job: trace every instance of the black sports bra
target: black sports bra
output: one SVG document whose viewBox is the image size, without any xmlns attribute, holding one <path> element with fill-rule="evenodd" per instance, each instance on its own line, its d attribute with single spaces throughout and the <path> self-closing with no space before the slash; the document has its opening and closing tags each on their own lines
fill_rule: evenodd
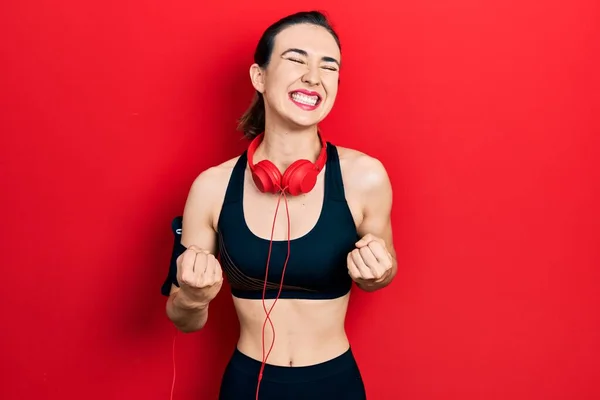
<svg viewBox="0 0 600 400">
<path fill-rule="evenodd" d="M 325 171 L 325 185 L 323 205 L 318 221 L 311 231 L 301 237 L 290 241 L 290 255 L 286 269 L 280 298 L 315 299 L 329 299 L 343 296 L 350 290 L 352 282 L 347 269 L 347 254 L 355 248 L 358 236 L 351 212 L 346 202 L 337 148 L 327 142 L 327 161 Z M 240 298 L 261 299 L 264 285 L 265 269 L 270 244 L 269 240 L 258 237 L 249 230 L 244 217 L 243 206 L 244 178 L 247 162 L 247 155 L 245 151 L 239 158 L 233 170 L 227 189 L 218 224 L 218 238 L 220 261 L 224 273 L 231 287 L 233 295 Z M 265 298 L 275 298 L 278 292 L 284 263 L 288 253 L 288 240 L 273 240 Z"/>
</svg>

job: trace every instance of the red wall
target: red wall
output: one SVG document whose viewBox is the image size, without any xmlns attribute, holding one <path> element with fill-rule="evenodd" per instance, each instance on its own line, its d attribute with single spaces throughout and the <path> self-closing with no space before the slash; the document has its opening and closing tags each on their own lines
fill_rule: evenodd
<svg viewBox="0 0 600 400">
<path fill-rule="evenodd" d="M 175 330 L 164 315 L 165 298 L 159 294 L 171 251 L 170 219 L 181 212 L 191 181 L 201 170 L 241 152 L 246 144 L 233 128 L 253 93 L 247 73 L 255 43 L 266 25 L 288 12 L 315 7 L 329 10 L 342 38 L 345 64 L 338 103 L 322 128 L 333 143 L 358 148 L 383 160 L 395 187 L 393 221 L 400 270 L 392 287 L 375 294 L 354 292 L 347 327 L 372 400 L 535 400 L 600 398 L 600 341 L 598 224 L 600 103 L 598 3 L 592 0 L 495 2 L 467 1 L 371 2 L 353 5 L 335 0 L 288 5 L 275 0 L 250 2 L 146 1 L 20 1 L 0 6 L 1 60 L 1 255 L 0 399 L 169 399 L 172 380 L 172 341 Z M 227 287 L 223 287 L 204 332 L 177 336 L 175 399 L 215 399 L 222 370 L 236 341 L 237 325 Z"/>
</svg>

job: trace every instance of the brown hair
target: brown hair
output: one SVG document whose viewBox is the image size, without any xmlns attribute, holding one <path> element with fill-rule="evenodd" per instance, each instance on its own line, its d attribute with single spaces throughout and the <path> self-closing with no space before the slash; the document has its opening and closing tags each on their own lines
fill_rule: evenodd
<svg viewBox="0 0 600 400">
<path fill-rule="evenodd" d="M 265 128 L 265 105 L 262 93 L 256 92 L 249 107 L 240 118 L 238 122 L 238 130 L 243 132 L 245 137 L 249 139 L 252 139 L 264 132 Z"/>
</svg>

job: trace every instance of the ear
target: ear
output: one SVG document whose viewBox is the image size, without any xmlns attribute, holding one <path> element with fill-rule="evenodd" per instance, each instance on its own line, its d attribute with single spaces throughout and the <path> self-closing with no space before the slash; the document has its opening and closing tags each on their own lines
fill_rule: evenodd
<svg viewBox="0 0 600 400">
<path fill-rule="evenodd" d="M 260 93 L 264 93 L 264 76 L 265 72 L 258 64 L 254 63 L 250 68 L 250 76 L 252 84 L 256 90 Z"/>
</svg>

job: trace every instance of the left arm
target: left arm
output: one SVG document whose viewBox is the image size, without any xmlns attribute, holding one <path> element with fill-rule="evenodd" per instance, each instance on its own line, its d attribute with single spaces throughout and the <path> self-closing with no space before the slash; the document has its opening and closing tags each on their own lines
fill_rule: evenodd
<svg viewBox="0 0 600 400">
<path fill-rule="evenodd" d="M 349 273 L 360 288 L 366 291 L 374 291 L 389 285 L 397 273 L 397 267 L 396 252 L 394 247 L 391 220 L 392 198 L 392 187 L 387 172 L 382 164 L 376 159 L 363 155 L 360 164 L 362 165 L 356 174 L 356 183 L 360 188 L 362 208 L 362 220 L 358 227 L 358 232 L 361 238 L 356 244 L 356 249 L 349 253 L 348 258 Z"/>
</svg>

